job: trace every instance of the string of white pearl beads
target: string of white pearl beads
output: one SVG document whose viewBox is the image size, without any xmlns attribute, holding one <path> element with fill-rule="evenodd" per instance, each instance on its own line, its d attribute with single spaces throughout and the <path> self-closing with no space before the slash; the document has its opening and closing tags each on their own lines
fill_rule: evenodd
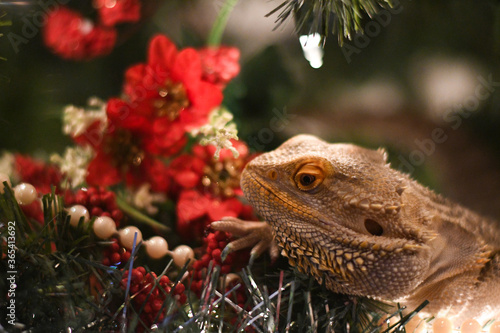
<svg viewBox="0 0 500 333">
<path fill-rule="evenodd" d="M 93 230 L 96 236 L 101 239 L 107 239 L 111 237 L 113 235 L 117 233 L 115 221 L 109 217 L 105 216 L 100 216 L 95 219 L 93 226 Z"/>
<path fill-rule="evenodd" d="M 90 219 L 90 214 L 88 210 L 85 206 L 79 205 L 75 205 L 66 210 L 69 216 L 70 214 L 70 224 L 74 227 L 78 226 L 79 221 L 83 216 L 83 223 L 87 223 Z"/>
<path fill-rule="evenodd" d="M 4 181 L 5 183 L 6 181 L 10 188 L 11 187 L 11 183 L 8 175 L 4 173 L 0 173 L 0 193 L 4 193 Z"/>
<path fill-rule="evenodd" d="M 162 237 L 158 236 L 154 236 L 148 240 L 143 243 L 146 249 L 147 254 L 153 259 L 159 259 L 161 258 L 170 252 L 168 248 L 168 244 L 166 240 Z"/>
<path fill-rule="evenodd" d="M 147 254 L 153 259 L 159 259 L 163 257 L 168 254 L 173 258 L 174 264 L 180 267 L 184 266 L 189 259 L 191 264 L 194 260 L 194 252 L 190 246 L 184 245 L 180 245 L 176 247 L 173 251 L 169 251 L 167 241 L 163 238 L 159 236 L 154 236 L 148 240 L 143 243 L 146 249 Z"/>
<path fill-rule="evenodd" d="M 172 256 L 175 264 L 179 267 L 183 267 L 188 261 L 189 259 L 189 264 L 192 264 L 194 261 L 194 252 L 192 248 L 186 245 L 179 245 L 174 249 L 170 255 Z"/>
<path fill-rule="evenodd" d="M 17 202 L 21 205 L 28 205 L 35 201 L 37 199 L 38 195 L 36 190 L 34 186 L 28 183 L 21 183 L 14 187 L 14 194 Z M 3 184 L 2 186 L 2 191 L 3 189 Z"/>
<path fill-rule="evenodd" d="M 107 239 L 116 234 L 118 235 L 119 241 L 122 246 L 129 250 L 132 250 L 135 234 L 137 234 L 136 243 L 137 244 L 142 241 L 142 233 L 137 227 L 133 226 L 126 227 L 117 231 L 115 222 L 110 217 L 102 216 L 95 219 L 93 227 L 94 233 L 101 239 Z M 165 239 L 159 236 L 155 236 L 143 242 L 147 253 L 152 259 L 159 259 L 168 254 L 172 257 L 175 264 L 179 267 L 183 267 L 189 259 L 191 264 L 194 260 L 194 252 L 191 247 L 184 245 L 177 246 L 173 251 L 169 251 L 168 244 Z"/>
<path fill-rule="evenodd" d="M 128 226 L 118 231 L 118 236 L 120 244 L 128 250 L 132 250 L 134 243 L 135 234 L 137 234 L 136 241 L 136 245 L 140 243 L 142 240 L 142 234 L 140 230 L 136 227 L 134 226 Z"/>
</svg>

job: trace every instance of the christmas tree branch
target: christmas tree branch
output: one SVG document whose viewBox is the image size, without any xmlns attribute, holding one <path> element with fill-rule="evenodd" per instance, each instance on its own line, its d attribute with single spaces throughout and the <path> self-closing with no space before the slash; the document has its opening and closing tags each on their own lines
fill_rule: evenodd
<svg viewBox="0 0 500 333">
<path fill-rule="evenodd" d="M 285 0 L 284 2 L 268 14 L 266 16 L 279 12 L 276 22 L 278 27 L 292 17 L 295 19 L 295 25 L 297 33 L 303 35 L 308 35 L 316 33 L 321 34 L 323 44 L 329 33 L 337 33 L 339 44 L 342 45 L 345 38 L 352 40 L 356 34 L 363 34 L 364 32 L 362 21 L 367 15 L 370 19 L 377 14 L 380 9 L 389 7 L 393 7 L 392 0 L 357 0 L 353 1 L 331 0 L 312 0 L 308 1 L 294 0 Z"/>
</svg>

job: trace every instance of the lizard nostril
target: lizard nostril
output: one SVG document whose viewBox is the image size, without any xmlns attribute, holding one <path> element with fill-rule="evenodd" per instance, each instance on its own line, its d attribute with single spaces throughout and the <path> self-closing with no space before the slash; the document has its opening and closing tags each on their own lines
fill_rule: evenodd
<svg viewBox="0 0 500 333">
<path fill-rule="evenodd" d="M 278 175 L 277 171 L 274 169 L 270 169 L 272 170 L 269 170 L 267 174 L 268 178 L 272 180 L 276 180 Z"/>
<path fill-rule="evenodd" d="M 365 222 L 365 227 L 368 232 L 372 235 L 376 236 L 380 236 L 382 235 L 384 230 L 383 229 L 381 225 L 377 222 L 371 219 L 366 219 Z"/>
</svg>

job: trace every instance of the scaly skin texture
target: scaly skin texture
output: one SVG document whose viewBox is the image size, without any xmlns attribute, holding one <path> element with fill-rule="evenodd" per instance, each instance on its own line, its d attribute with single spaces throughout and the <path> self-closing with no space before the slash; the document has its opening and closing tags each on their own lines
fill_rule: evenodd
<svg viewBox="0 0 500 333">
<path fill-rule="evenodd" d="M 237 240 L 232 249 L 239 248 L 262 237 L 259 247 L 260 252 L 266 241 L 266 229 L 271 227 L 274 240 L 292 265 L 309 274 L 335 292 L 402 302 L 411 310 L 427 299 L 431 303 L 423 310 L 430 315 L 445 315 L 456 322 L 473 317 L 483 322 L 492 318 L 500 318 L 500 232 L 498 224 L 439 196 L 388 165 L 384 150 L 370 150 L 350 144 L 330 144 L 310 135 L 299 135 L 289 140 L 274 151 L 261 155 L 248 164 L 242 175 L 241 183 L 245 196 L 267 223 L 257 233 L 255 224 L 250 228 L 242 221 L 230 219 L 212 224 L 216 229 L 235 232 L 240 236 L 247 234 L 246 238 Z"/>
</svg>

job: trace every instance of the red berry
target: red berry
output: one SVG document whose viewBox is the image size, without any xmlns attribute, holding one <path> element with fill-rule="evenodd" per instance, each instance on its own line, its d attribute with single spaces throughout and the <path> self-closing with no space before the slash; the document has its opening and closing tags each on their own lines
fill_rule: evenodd
<svg viewBox="0 0 500 333">
<path fill-rule="evenodd" d="M 221 250 L 218 248 L 214 250 L 213 249 L 212 254 L 211 252 L 213 258 L 218 262 L 220 262 L 221 258 Z"/>
<path fill-rule="evenodd" d="M 177 295 L 181 294 L 185 291 L 185 287 L 182 283 L 178 283 L 175 287 L 174 292 L 174 294 L 178 294 Z"/>
<path fill-rule="evenodd" d="M 76 203 L 85 206 L 87 206 L 88 203 L 87 198 L 88 200 L 87 193 L 83 191 L 78 191 L 76 194 L 75 199 Z"/>
<path fill-rule="evenodd" d="M 113 264 L 116 264 L 120 262 L 121 258 L 120 254 L 119 254 L 115 252 L 111 255 L 110 260 Z"/>
<path fill-rule="evenodd" d="M 97 207 L 93 207 L 91 211 L 91 215 L 94 216 L 101 216 L 102 212 L 103 212 L 101 208 Z"/>
<path fill-rule="evenodd" d="M 231 272 L 231 266 L 229 265 L 222 265 L 221 270 L 221 274 L 227 274 Z"/>
<path fill-rule="evenodd" d="M 109 250 L 113 252 L 118 252 L 120 250 L 120 246 L 116 241 L 115 239 L 114 239 L 112 244 L 110 245 Z"/>
<path fill-rule="evenodd" d="M 91 195 L 89 201 L 90 205 L 94 206 L 98 206 L 99 205 L 101 201 L 99 195 Z"/>
<path fill-rule="evenodd" d="M 120 210 L 116 209 L 114 209 L 111 213 L 111 217 L 116 221 L 121 221 L 122 217 L 123 219 L 123 214 Z"/>
<path fill-rule="evenodd" d="M 204 254 L 200 260 L 202 261 L 204 267 L 208 267 L 208 265 L 211 259 L 211 256 L 208 254 Z"/>
<path fill-rule="evenodd" d="M 208 242 L 210 242 L 216 240 L 215 238 L 216 238 L 214 233 L 211 233 L 207 235 L 206 240 Z"/>
<path fill-rule="evenodd" d="M 163 275 L 160 279 L 159 283 L 163 286 L 164 285 L 170 283 L 170 279 L 165 275 Z"/>
<path fill-rule="evenodd" d="M 215 237 L 217 240 L 218 241 L 226 241 L 228 237 L 227 236 L 225 232 L 220 231 L 216 231 L 215 233 Z"/>
<path fill-rule="evenodd" d="M 139 285 L 135 284 L 131 284 L 130 290 L 130 294 L 134 295 L 135 294 L 139 291 Z"/>
<path fill-rule="evenodd" d="M 115 193 L 111 191 L 106 191 L 108 192 L 103 193 L 101 197 L 102 201 L 106 203 L 106 205 L 111 205 L 115 204 Z"/>
<path fill-rule="evenodd" d="M 129 258 L 130 260 L 131 253 L 127 251 L 126 251 L 121 254 L 121 262 L 124 263 L 128 262 Z"/>
<path fill-rule="evenodd" d="M 210 251 L 215 249 L 218 248 L 218 241 L 217 243 L 214 239 L 213 241 L 209 241 L 207 244 L 207 251 Z"/>
<path fill-rule="evenodd" d="M 162 306 L 163 302 L 157 299 L 153 301 L 152 306 L 152 307 L 156 312 L 160 310 Z"/>
<path fill-rule="evenodd" d="M 133 280 L 136 284 L 137 283 L 143 280 L 144 277 L 142 273 L 137 269 L 133 269 L 132 272 L 132 282 Z"/>
<path fill-rule="evenodd" d="M 87 192 L 88 196 L 96 195 L 98 192 L 97 188 L 93 187 L 89 187 L 86 192 Z"/>
<path fill-rule="evenodd" d="M 135 304 L 141 305 L 145 302 L 147 295 L 145 294 L 142 293 L 138 294 L 135 298 Z"/>
</svg>

